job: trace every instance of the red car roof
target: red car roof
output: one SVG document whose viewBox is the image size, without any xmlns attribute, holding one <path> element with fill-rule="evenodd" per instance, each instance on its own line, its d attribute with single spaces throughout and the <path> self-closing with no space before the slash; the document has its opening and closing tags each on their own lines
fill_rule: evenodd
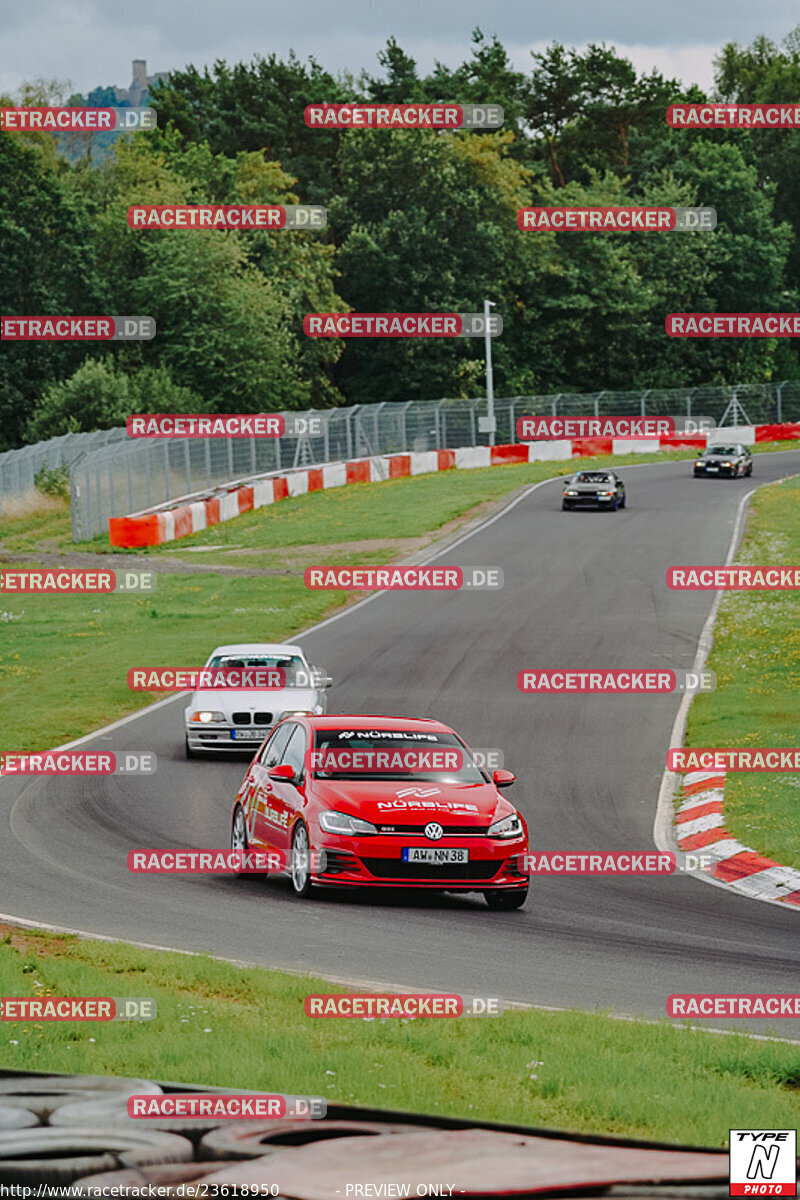
<svg viewBox="0 0 800 1200">
<path fill-rule="evenodd" d="M 313 729 L 333 729 L 345 727 L 354 729 L 407 730 L 435 730 L 441 732 L 454 732 L 449 726 L 437 720 L 422 718 L 389 717 L 381 715 L 345 714 L 317 715 L 305 719 Z"/>
</svg>

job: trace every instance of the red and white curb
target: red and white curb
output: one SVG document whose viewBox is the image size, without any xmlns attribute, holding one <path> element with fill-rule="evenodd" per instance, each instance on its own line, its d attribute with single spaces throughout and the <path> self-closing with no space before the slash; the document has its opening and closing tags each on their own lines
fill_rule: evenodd
<svg viewBox="0 0 800 1200">
<path fill-rule="evenodd" d="M 475 469 L 540 461 L 558 461 L 581 457 L 656 452 L 675 448 L 698 449 L 706 446 L 706 435 L 686 437 L 679 435 L 645 440 L 599 437 L 458 448 L 454 450 L 421 451 L 331 463 L 248 479 L 126 516 L 109 519 L 110 544 L 116 547 L 130 548 L 161 544 L 195 533 L 258 508 L 292 497 L 357 483 L 381 481 L 454 469 Z M 800 437 L 800 423 L 779 425 L 728 427 L 724 430 L 726 438 L 746 444 Z"/>
<path fill-rule="evenodd" d="M 683 779 L 683 797 L 676 814 L 676 842 L 681 852 L 698 856 L 701 870 L 735 890 L 753 898 L 779 902 L 800 907 L 800 871 L 779 864 L 738 841 L 726 830 L 723 810 L 725 773 L 705 771 L 688 772 Z"/>
</svg>

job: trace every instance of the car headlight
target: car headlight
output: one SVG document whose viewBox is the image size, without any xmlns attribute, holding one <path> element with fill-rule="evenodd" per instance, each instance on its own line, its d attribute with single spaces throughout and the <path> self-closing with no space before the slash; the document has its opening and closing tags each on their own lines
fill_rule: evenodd
<svg viewBox="0 0 800 1200">
<path fill-rule="evenodd" d="M 518 813 L 514 812 L 508 816 L 496 822 L 489 827 L 488 836 L 498 838 L 511 838 L 523 834 L 523 828 L 521 820 Z"/>
<path fill-rule="evenodd" d="M 605 497 L 614 495 L 614 491 L 602 491 L 597 493 L 599 496 L 603 496 Z"/>
<path fill-rule="evenodd" d="M 695 461 L 695 467 L 700 467 L 704 465 L 704 460 L 700 459 Z"/>
<path fill-rule="evenodd" d="M 377 834 L 377 829 L 372 823 L 348 814 L 332 810 L 321 812 L 319 819 L 319 824 L 324 831 L 337 834 L 355 836 Z"/>
<path fill-rule="evenodd" d="M 725 462 L 722 462 L 720 466 L 728 468 L 734 465 L 729 461 Z"/>
<path fill-rule="evenodd" d="M 288 717 L 309 716 L 313 715 L 312 710 L 287 710 L 283 712 L 283 718 Z"/>
<path fill-rule="evenodd" d="M 224 722 L 226 718 L 224 712 L 200 710 L 192 713 L 190 720 L 192 722 L 206 723 L 219 722 Z"/>
<path fill-rule="evenodd" d="M 578 495 L 578 494 L 577 490 L 573 489 L 571 489 L 564 492 L 565 495 L 573 496 Z"/>
</svg>

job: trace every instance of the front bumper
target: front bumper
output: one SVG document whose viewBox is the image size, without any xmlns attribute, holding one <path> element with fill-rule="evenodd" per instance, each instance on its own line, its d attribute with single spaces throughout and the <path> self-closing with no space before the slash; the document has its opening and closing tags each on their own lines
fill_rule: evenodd
<svg viewBox="0 0 800 1200">
<path fill-rule="evenodd" d="M 517 867 L 517 856 L 528 852 L 527 840 L 523 837 L 502 842 L 486 838 L 454 838 L 435 843 L 438 847 L 465 849 L 470 853 L 466 864 L 413 864 L 402 861 L 402 849 L 406 847 L 429 847 L 433 844 L 422 836 L 398 835 L 390 838 L 379 835 L 361 838 L 336 838 L 317 830 L 313 849 L 324 853 L 319 872 L 311 873 L 314 882 L 331 886 L 351 886 L 459 891 L 514 890 L 528 888 L 530 878 Z"/>
<path fill-rule="evenodd" d="M 587 494 L 570 497 L 563 497 L 563 505 L 567 508 L 591 508 L 600 509 L 613 507 L 615 503 L 615 497 L 599 497 L 595 494 Z"/>
<path fill-rule="evenodd" d="M 731 477 L 735 475 L 737 471 L 737 465 L 729 467 L 721 467 L 717 470 L 713 470 L 709 471 L 708 467 L 704 466 L 701 468 L 694 467 L 694 477 L 708 477 L 712 478 L 721 477 Z"/>
<path fill-rule="evenodd" d="M 199 723 L 185 723 L 187 744 L 191 750 L 199 752 L 205 751 L 240 753 L 248 751 L 255 752 L 274 728 L 274 724 L 267 727 L 238 726 L 231 724 L 203 724 Z M 257 736 L 241 736 L 246 732 Z M 238 736 L 232 737 L 234 731 Z"/>
</svg>

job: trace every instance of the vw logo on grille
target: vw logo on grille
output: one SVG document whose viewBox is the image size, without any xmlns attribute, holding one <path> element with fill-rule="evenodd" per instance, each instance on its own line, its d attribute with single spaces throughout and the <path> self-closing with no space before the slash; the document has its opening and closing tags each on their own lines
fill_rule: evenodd
<svg viewBox="0 0 800 1200">
<path fill-rule="evenodd" d="M 443 835 L 444 831 L 442 826 L 435 822 L 431 822 L 426 825 L 424 830 L 425 836 L 431 840 L 439 840 Z"/>
</svg>

